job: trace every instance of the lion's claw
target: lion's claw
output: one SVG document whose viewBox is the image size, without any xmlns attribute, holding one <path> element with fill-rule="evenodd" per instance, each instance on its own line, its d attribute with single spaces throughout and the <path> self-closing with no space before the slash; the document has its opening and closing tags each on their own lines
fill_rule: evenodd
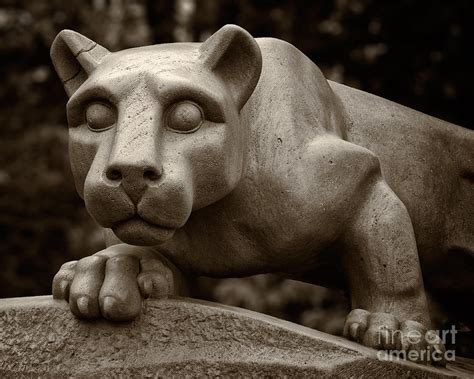
<svg viewBox="0 0 474 379">
<path fill-rule="evenodd" d="M 137 279 L 139 287 L 143 297 L 162 298 L 170 295 L 176 293 L 175 283 L 174 282 L 174 276 L 172 270 L 160 261 L 151 259 L 144 259 L 140 262 L 141 268 L 141 272 Z"/>
<path fill-rule="evenodd" d="M 373 313 L 360 309 L 354 309 L 349 314 L 346 319 L 343 333 L 345 337 L 360 343 L 366 346 L 380 350 L 384 350 L 391 354 L 395 354 L 408 357 L 410 360 L 444 366 L 446 363 L 444 356 L 445 348 L 439 336 L 433 331 L 427 331 L 425 327 L 420 323 L 412 320 L 406 320 L 400 323 L 396 317 L 390 314 L 378 312 Z M 409 354 L 412 350 L 417 353 Z"/>
<path fill-rule="evenodd" d="M 70 285 L 74 277 L 75 267 L 78 261 L 71 261 L 62 265 L 59 271 L 55 276 L 53 280 L 52 292 L 55 299 L 69 299 L 69 293 Z"/>
<path fill-rule="evenodd" d="M 77 307 L 80 313 L 83 314 L 88 314 L 89 312 L 89 299 L 87 296 L 83 296 L 77 299 Z"/>
</svg>

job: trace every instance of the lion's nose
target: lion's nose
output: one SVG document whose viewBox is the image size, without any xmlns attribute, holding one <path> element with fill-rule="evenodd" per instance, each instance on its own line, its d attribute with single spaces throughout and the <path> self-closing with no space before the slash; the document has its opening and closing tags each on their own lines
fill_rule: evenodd
<svg viewBox="0 0 474 379">
<path fill-rule="evenodd" d="M 155 117 L 156 109 L 152 108 L 147 108 L 126 122 L 118 123 L 115 135 L 112 141 L 110 153 L 103 175 L 108 184 L 115 186 L 120 186 L 135 203 L 139 202 L 141 197 L 150 185 L 156 184 L 163 175 L 163 165 L 160 133 L 160 129 L 155 122 L 149 121 Z"/>
<path fill-rule="evenodd" d="M 120 185 L 132 201 L 136 204 L 139 202 L 149 185 L 159 180 L 162 175 L 162 168 L 157 165 L 140 165 L 118 164 L 116 163 L 109 166 L 105 172 L 107 179 L 116 185 Z"/>
<path fill-rule="evenodd" d="M 157 181 L 162 175 L 162 167 L 147 165 L 140 166 L 113 164 L 108 167 L 106 171 L 106 176 L 109 180 L 114 181 L 140 182 L 141 181 Z"/>
</svg>

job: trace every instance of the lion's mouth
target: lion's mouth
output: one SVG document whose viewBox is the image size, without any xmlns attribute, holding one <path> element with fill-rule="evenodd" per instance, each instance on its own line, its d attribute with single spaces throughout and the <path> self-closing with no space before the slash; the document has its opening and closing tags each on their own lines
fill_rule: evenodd
<svg viewBox="0 0 474 379">
<path fill-rule="evenodd" d="M 136 225 L 143 224 L 150 225 L 150 226 L 166 230 L 175 230 L 176 228 L 177 227 L 168 226 L 156 223 L 148 220 L 144 218 L 137 214 L 133 216 L 133 217 L 119 221 L 113 224 L 112 228 L 119 227 L 128 223 L 138 224 Z"/>
<path fill-rule="evenodd" d="M 136 213 L 133 217 L 113 223 L 112 229 L 114 232 L 123 242 L 134 245 L 147 245 L 147 246 L 160 244 L 171 238 L 176 230 L 176 227 L 166 226 L 154 223 L 147 220 Z"/>
</svg>

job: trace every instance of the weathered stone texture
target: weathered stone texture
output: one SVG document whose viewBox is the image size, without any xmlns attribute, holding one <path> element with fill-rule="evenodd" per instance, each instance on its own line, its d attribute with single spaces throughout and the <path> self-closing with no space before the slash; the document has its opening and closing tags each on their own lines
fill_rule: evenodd
<svg viewBox="0 0 474 379">
<path fill-rule="evenodd" d="M 385 362 L 377 360 L 375 351 L 337 337 L 332 336 L 294 324 L 242 309 L 188 299 L 150 300 L 145 302 L 143 314 L 133 322 L 113 323 L 105 321 L 85 321 L 75 318 L 71 313 L 66 302 L 54 300 L 50 296 L 0 300 L 0 377 L 18 376 L 79 377 L 128 377 L 213 376 L 258 377 L 309 376 L 336 377 L 439 378 L 455 376 L 453 371 L 437 369 L 405 362 Z"/>
</svg>

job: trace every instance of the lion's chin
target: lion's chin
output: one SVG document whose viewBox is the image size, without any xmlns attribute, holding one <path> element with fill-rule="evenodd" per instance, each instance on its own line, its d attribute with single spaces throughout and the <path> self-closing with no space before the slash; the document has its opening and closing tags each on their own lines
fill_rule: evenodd
<svg viewBox="0 0 474 379">
<path fill-rule="evenodd" d="M 112 229 L 119 239 L 127 244 L 141 246 L 149 246 L 158 245 L 168 240 L 173 236 L 176 229 L 151 224 L 138 217 L 133 217 L 133 218 L 119 222 L 112 227 Z"/>
</svg>

